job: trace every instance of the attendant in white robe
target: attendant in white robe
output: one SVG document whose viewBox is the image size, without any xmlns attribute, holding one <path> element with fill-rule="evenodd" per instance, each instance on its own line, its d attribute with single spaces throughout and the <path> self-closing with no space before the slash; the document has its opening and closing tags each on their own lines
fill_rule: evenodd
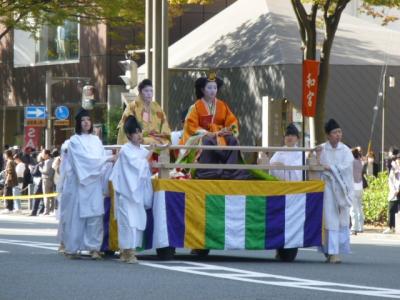
<svg viewBox="0 0 400 300">
<path fill-rule="evenodd" d="M 120 260 L 127 263 L 136 263 L 135 249 L 142 246 L 142 239 L 146 224 L 146 213 L 145 208 L 151 208 L 153 192 L 151 178 L 151 172 L 149 162 L 152 153 L 146 149 L 140 144 L 143 140 L 141 131 L 141 127 L 134 116 L 130 116 L 125 120 L 124 129 L 129 142 L 122 146 L 118 159 L 113 169 L 110 179 L 113 185 L 115 193 L 115 210 L 118 227 L 118 238 L 121 255 Z"/>
<path fill-rule="evenodd" d="M 58 202 L 58 207 L 56 217 L 59 221 L 57 234 L 57 238 L 60 244 L 58 250 L 59 253 L 61 254 L 65 253 L 65 247 L 63 229 L 63 224 L 65 208 L 64 201 L 63 203 L 62 198 L 65 183 L 68 176 L 70 176 L 71 170 L 72 170 L 71 165 L 68 160 L 68 149 L 69 139 L 62 144 L 61 149 L 60 157 L 59 174 L 58 181 L 56 186 L 56 190 L 58 194 L 57 198 Z"/>
<path fill-rule="evenodd" d="M 324 219 L 324 232 L 325 236 L 322 249 L 329 263 L 341 263 L 339 254 L 345 254 L 350 253 L 350 232 L 349 225 L 350 215 L 349 211 L 352 204 L 352 200 L 354 191 L 353 180 L 353 162 L 354 158 L 350 149 L 341 142 L 342 136 L 342 131 L 338 123 L 331 118 L 325 125 L 325 130 L 327 137 L 327 142 L 318 147 L 317 157 L 320 161 L 320 164 L 324 166 L 325 170 L 322 174 L 322 178 L 325 182 L 324 203 L 323 213 Z"/>
<path fill-rule="evenodd" d="M 272 157 L 270 161 L 270 165 L 281 166 L 299 166 L 303 165 L 302 160 L 302 151 L 277 151 Z M 282 180 L 289 181 L 302 181 L 302 170 L 271 170 L 271 175 L 272 175 Z M 289 124 L 286 129 L 285 135 L 284 139 L 285 147 L 296 147 L 299 139 L 299 132 L 294 124 Z"/>
<path fill-rule="evenodd" d="M 113 156 L 106 156 L 104 148 L 99 138 L 92 134 L 93 128 L 88 111 L 81 109 L 76 118 L 76 134 L 71 137 L 68 147 L 68 159 L 67 174 L 63 186 L 62 197 L 63 215 L 61 219 L 63 225 L 62 229 L 66 256 L 72 258 L 77 258 L 79 251 L 89 250 L 93 259 L 101 259 L 100 250 L 103 238 L 103 222 L 104 208 L 102 182 L 102 177 L 105 171 L 105 166 L 107 162 L 115 160 Z"/>
</svg>

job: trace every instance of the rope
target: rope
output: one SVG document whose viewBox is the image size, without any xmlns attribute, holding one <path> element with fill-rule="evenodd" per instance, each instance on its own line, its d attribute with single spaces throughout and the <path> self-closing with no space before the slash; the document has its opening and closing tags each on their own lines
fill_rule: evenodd
<svg viewBox="0 0 400 300">
<path fill-rule="evenodd" d="M 47 194 L 29 195 L 10 196 L 0 196 L 0 200 L 4 200 L 8 201 L 15 200 L 26 200 L 42 198 L 53 198 L 57 197 L 58 193 L 49 193 Z"/>
</svg>

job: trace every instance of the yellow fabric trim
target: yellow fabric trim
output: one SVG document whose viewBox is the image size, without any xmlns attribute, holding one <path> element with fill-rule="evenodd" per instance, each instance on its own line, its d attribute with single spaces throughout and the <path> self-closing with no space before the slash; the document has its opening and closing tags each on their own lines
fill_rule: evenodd
<svg viewBox="0 0 400 300">
<path fill-rule="evenodd" d="M 118 226 L 117 222 L 114 217 L 115 203 L 115 192 L 111 181 L 110 181 L 108 186 L 109 186 L 110 199 L 111 203 L 110 209 L 109 224 L 109 240 L 108 242 L 109 246 L 109 250 L 113 251 L 117 251 L 119 249 L 118 238 Z"/>
<path fill-rule="evenodd" d="M 191 249 L 204 249 L 205 245 L 205 201 L 204 197 L 200 197 L 203 195 L 197 195 L 194 193 L 186 193 L 185 210 L 185 224 L 186 228 L 185 232 L 184 247 Z"/>
<path fill-rule="evenodd" d="M 242 180 L 195 180 L 197 179 L 187 180 L 159 179 L 153 179 L 153 185 L 154 191 L 163 191 L 184 192 L 188 194 L 194 194 L 198 197 L 203 198 L 205 194 L 222 195 L 250 195 L 254 196 L 265 195 L 272 196 L 277 195 L 298 194 L 303 193 L 320 192 L 324 191 L 324 181 L 287 182 L 283 181 L 264 181 Z"/>
</svg>

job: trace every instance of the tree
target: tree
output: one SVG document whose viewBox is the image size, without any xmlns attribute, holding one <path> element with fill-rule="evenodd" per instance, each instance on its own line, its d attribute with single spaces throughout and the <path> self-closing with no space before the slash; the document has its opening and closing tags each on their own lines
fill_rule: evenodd
<svg viewBox="0 0 400 300">
<path fill-rule="evenodd" d="M 104 22 L 116 26 L 125 26 L 140 23 L 144 21 L 145 0 L 46 0 L 2 0 L 0 5 L 0 40 L 13 29 L 20 29 L 35 34 L 42 25 L 62 25 L 65 20 L 72 20 L 76 21 L 79 17 L 79 22 L 83 25 L 92 25 Z M 206 4 L 212 2 L 212 0 L 169 0 L 171 11 L 175 13 L 179 12 L 178 8 L 184 4 Z"/>
<path fill-rule="evenodd" d="M 375 18 L 379 18 L 382 19 L 382 25 L 384 26 L 399 19 L 398 16 L 391 15 L 390 12 L 385 9 L 399 9 L 400 7 L 400 0 L 364 0 L 364 1 L 361 7 L 361 12 L 371 16 Z"/>
<path fill-rule="evenodd" d="M 292 4 L 299 26 L 300 34 L 302 42 L 302 49 L 304 49 L 304 59 L 317 60 L 317 41 L 318 11 L 321 11 L 322 17 L 322 23 L 324 30 L 324 34 L 322 48 L 320 54 L 320 66 L 316 112 L 315 120 L 316 134 L 316 142 L 323 142 L 325 135 L 324 129 L 325 115 L 325 105 L 329 76 L 329 64 L 332 47 L 334 39 L 342 13 L 346 6 L 351 0 L 291 0 Z M 304 6 L 305 2 L 310 3 L 311 7 L 309 13 Z"/>
</svg>

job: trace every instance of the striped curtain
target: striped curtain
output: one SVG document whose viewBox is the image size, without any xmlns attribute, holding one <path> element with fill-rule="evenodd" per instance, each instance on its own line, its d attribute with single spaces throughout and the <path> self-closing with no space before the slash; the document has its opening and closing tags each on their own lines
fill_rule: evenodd
<svg viewBox="0 0 400 300">
<path fill-rule="evenodd" d="M 155 194 L 152 209 L 148 211 L 148 223 L 145 233 L 144 248 L 160 248 L 169 246 L 179 248 L 202 249 L 249 249 L 253 250 L 320 246 L 322 234 L 322 216 L 324 183 L 320 181 L 293 182 L 243 181 L 193 180 L 168 180 L 158 179 L 153 182 Z"/>
</svg>

